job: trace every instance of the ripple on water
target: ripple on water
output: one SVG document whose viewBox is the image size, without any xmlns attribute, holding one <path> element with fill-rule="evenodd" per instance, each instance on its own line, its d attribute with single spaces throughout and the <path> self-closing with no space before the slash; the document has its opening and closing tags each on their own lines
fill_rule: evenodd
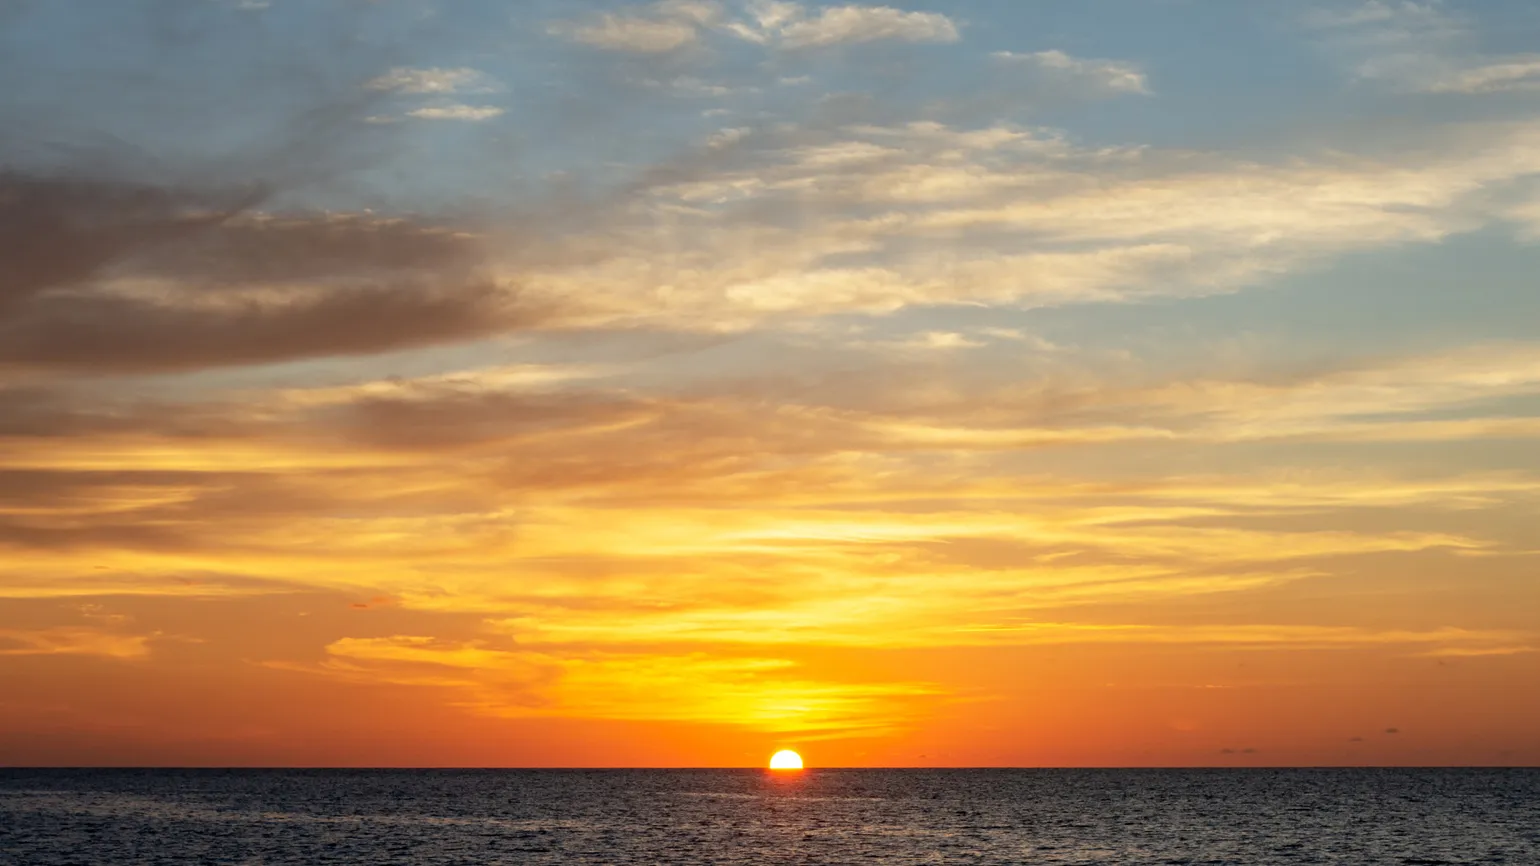
<svg viewBox="0 0 1540 866">
<path fill-rule="evenodd" d="M 1400 864 L 1404 866 L 1540 864 L 1540 770 L 1275 771 L 816 771 L 792 780 L 768 780 L 760 771 L 46 771 L 0 770 L 0 865 L 53 866 L 80 863 L 406 864 L 915 863 L 1117 864 L 1124 866 L 1196 864 Z"/>
</svg>

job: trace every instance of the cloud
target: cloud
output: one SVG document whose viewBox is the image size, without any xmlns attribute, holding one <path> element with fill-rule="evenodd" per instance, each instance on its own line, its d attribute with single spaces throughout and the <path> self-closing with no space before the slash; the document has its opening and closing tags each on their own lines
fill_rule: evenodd
<svg viewBox="0 0 1540 866">
<path fill-rule="evenodd" d="M 720 3 L 667 0 L 641 7 L 637 14 L 606 12 L 578 21 L 561 22 L 551 27 L 553 33 L 595 48 L 643 54 L 665 54 L 698 44 L 707 32 L 721 32 L 749 42 L 788 50 L 809 49 L 879 41 L 928 42 L 956 42 L 960 37 L 956 23 L 941 13 L 905 11 L 885 6 L 846 5 L 822 8 L 812 15 L 803 4 L 771 0 L 748 4 L 748 18 L 729 19 Z"/>
<path fill-rule="evenodd" d="M 702 149 L 702 158 L 680 171 L 657 171 L 595 239 L 567 238 L 573 249 L 605 249 L 603 257 L 562 256 L 559 266 L 523 273 L 532 294 L 587 298 L 592 324 L 624 322 L 732 330 L 793 316 L 803 319 L 838 313 L 884 313 L 936 304 L 1051 305 L 1186 297 L 1231 292 L 1350 252 L 1436 241 L 1517 216 L 1495 197 L 1540 171 L 1534 147 L 1540 128 L 1526 122 L 1458 125 L 1374 159 L 1337 154 L 1276 164 L 1130 148 L 1085 148 L 1048 131 L 1007 126 L 967 129 L 926 121 L 891 126 L 851 123 L 832 129 L 760 129 Z"/>
<path fill-rule="evenodd" d="M 847 5 L 823 8 L 816 16 L 804 17 L 800 9 L 785 11 L 766 29 L 778 39 L 780 45 L 789 49 L 810 48 L 888 40 L 923 43 L 928 42 L 944 43 L 957 41 L 960 37 L 956 23 L 943 14 L 930 12 L 907 12 L 890 7 Z"/>
<path fill-rule="evenodd" d="M 656 371 L 521 363 L 382 381 L 371 369 L 351 380 L 191 395 L 156 404 L 89 392 L 16 395 L 0 484 L 0 585 L 8 597 L 116 594 L 209 596 L 295 592 L 297 587 L 344 589 L 348 600 L 389 597 L 395 604 L 352 621 L 396 632 L 317 638 L 320 662 L 275 666 L 355 682 L 425 690 L 422 699 L 486 716 L 676 722 L 827 736 L 906 730 L 959 695 L 922 677 L 845 677 L 811 662 L 808 653 L 939 648 L 1100 648 L 1104 651 L 1330 653 L 1352 656 L 1491 651 L 1534 644 L 1533 634 L 1472 624 L 1309 624 L 1255 605 L 1308 580 L 1319 590 L 1388 561 L 1431 568 L 1452 551 L 1505 549 L 1479 529 L 1426 521 L 1427 508 L 1492 507 L 1539 490 L 1533 477 L 1452 477 L 1437 482 L 1357 473 L 1318 478 L 1194 477 L 1163 468 L 1150 479 L 1021 476 L 963 436 L 1018 411 L 1051 423 L 1092 419 L 1101 400 L 1115 415 L 1144 400 L 1201 418 L 1224 409 L 1226 390 L 1105 382 L 1072 399 L 1054 390 L 1089 380 L 1062 367 L 1041 393 L 939 394 L 933 382 L 899 368 L 888 390 L 854 381 L 831 406 L 781 368 L 757 383 L 714 370 L 712 387 L 643 386 Z M 1527 382 L 1526 353 L 1502 347 L 1477 356 L 1436 356 L 1347 370 L 1327 406 L 1382 390 L 1391 406 L 1429 407 L 1432 398 L 1398 393 L 1423 378 L 1438 400 L 1465 401 L 1469 387 Z M 959 436 L 920 448 L 888 438 L 888 427 L 950 418 Z M 486 622 L 483 636 L 436 637 L 434 617 L 453 612 Z M 1259 397 L 1240 406 L 1305 403 L 1320 376 L 1295 379 L 1301 395 Z M 251 580 L 180 583 L 237 564 Z M 1059 401 L 1091 415 L 1054 417 Z M 1373 521 L 1351 517 L 1362 508 L 1382 509 Z M 1036 381 L 1025 367 L 1011 381 Z"/>
<path fill-rule="evenodd" d="M 382 66 L 384 51 L 355 39 L 365 8 L 349 7 L 312 18 L 291 51 L 271 52 L 247 16 L 212 7 L 197 14 L 197 37 L 113 56 L 65 86 L 49 74 L 23 75 L 29 90 L 4 103 L 7 134 L 0 143 L 0 243 L 7 252 L 0 278 L 0 375 L 8 382 L 44 375 L 130 374 L 240 366 L 434 345 L 520 327 L 540 317 L 523 308 L 513 279 L 491 280 L 473 221 L 394 210 L 388 215 L 342 206 L 327 197 L 380 158 L 397 131 L 365 128 L 360 122 L 389 93 L 471 87 L 467 70 Z M 148 39 L 177 16 L 167 7 L 133 3 L 124 6 L 125 38 Z M 230 134 L 181 150 L 181 144 L 216 126 Z M 222 61 L 219 75 L 188 75 L 216 56 Z M 82 31 L 104 24 L 91 16 L 65 16 Z M 238 103 L 241 119 L 225 126 L 221 112 Z M 348 32 L 316 57 L 334 29 Z M 179 80 L 158 83 L 175 66 Z M 130 121 L 116 110 L 133 102 Z"/>
<path fill-rule="evenodd" d="M 647 420 L 657 410 L 645 401 L 618 395 L 550 395 L 468 391 L 454 387 L 439 389 L 403 389 L 395 394 L 364 395 L 327 411 L 321 418 L 336 423 L 349 441 L 361 445 L 393 449 L 417 449 L 438 453 L 458 445 L 500 443 L 552 434 L 571 436 Z M 445 418 L 455 418 L 455 425 L 444 425 Z"/>
<path fill-rule="evenodd" d="M 1514 55 L 1502 60 L 1460 69 L 1426 83 L 1425 88 L 1430 92 L 1445 92 L 1473 94 L 1520 90 L 1540 90 L 1540 54 Z"/>
<path fill-rule="evenodd" d="M 1320 10 L 1306 17 L 1309 23 L 1327 33 L 1337 48 L 1353 61 L 1355 75 L 1362 80 L 1383 82 L 1407 91 L 1427 93 L 1474 94 L 1540 90 L 1540 53 L 1493 55 L 1480 52 L 1475 35 L 1462 19 L 1447 12 L 1440 3 L 1396 2 L 1392 0 L 1369 0 L 1358 5 L 1332 10 Z"/>
<path fill-rule="evenodd" d="M 951 350 L 981 347 L 985 344 L 960 333 L 954 332 L 930 331 L 918 335 L 911 339 L 897 342 L 896 347 L 902 349 Z"/>
<path fill-rule="evenodd" d="M 195 368 L 380 351 L 487 333 L 528 320 L 513 292 L 476 273 L 481 256 L 474 238 L 451 227 L 358 215 L 251 213 L 258 192 L 11 173 L 0 177 L 0 244 L 18 251 L 0 279 L 0 366 L 128 371 Z"/>
<path fill-rule="evenodd" d="M 84 655 L 120 659 L 143 659 L 149 655 L 148 636 L 119 634 L 91 628 L 71 627 L 55 627 L 43 629 L 26 629 L 0 628 L 0 656 L 53 655 Z"/>
<path fill-rule="evenodd" d="M 542 652 L 491 649 L 482 641 L 458 642 L 399 635 L 386 638 L 343 638 L 326 646 L 327 660 L 315 668 L 271 663 L 275 667 L 304 670 L 355 681 L 439 688 L 453 692 L 457 706 L 500 718 L 533 716 L 683 722 L 738 726 L 768 732 L 847 737 L 886 732 L 913 719 L 920 703 L 931 702 L 941 694 L 933 685 L 918 683 L 859 683 L 818 681 L 797 673 L 795 664 L 782 659 L 715 657 L 700 653 L 684 655 L 589 653 L 565 656 Z"/>
<path fill-rule="evenodd" d="M 421 107 L 408 112 L 409 116 L 423 119 L 450 120 L 477 122 L 493 119 L 503 114 L 505 109 L 493 106 L 475 106 L 463 104 L 450 104 L 446 105 Z"/>
<path fill-rule="evenodd" d="M 1451 28 L 1451 20 L 1440 10 L 1438 1 L 1422 2 L 1418 0 L 1356 0 L 1332 7 L 1324 7 L 1311 10 L 1306 14 L 1306 21 L 1314 26 L 1323 28 L 1371 25 L 1383 25 L 1389 22 L 1398 22 L 1402 31 L 1413 29 L 1429 31 L 1443 31 Z M 1393 32 L 1384 34 L 1385 39 L 1394 40 L 1398 35 Z"/>
<path fill-rule="evenodd" d="M 853 382 L 836 397 L 849 419 L 883 444 L 865 447 L 956 449 L 978 451 L 1121 443 L 1454 441 L 1540 436 L 1540 426 L 1526 416 L 1513 417 L 1503 402 L 1540 394 L 1540 376 L 1534 344 L 1494 343 L 1443 353 L 1382 358 L 1280 378 L 1187 373 L 1157 382 L 1135 368 L 1065 368 L 1057 356 L 1035 362 L 1055 372 L 1036 382 L 1029 376 L 1001 389 L 966 385 L 926 369 L 917 361 L 909 362 L 910 389 L 887 392 Z M 1450 488 L 1389 485 L 1382 490 L 1387 503 L 1408 496 L 1471 502 L 1483 494 Z M 905 401 L 900 395 L 947 388 L 944 403 Z M 1475 487 L 1496 491 L 1504 482 L 1483 479 Z M 1334 498 L 1340 492 L 1317 486 L 1317 494 Z"/>
<path fill-rule="evenodd" d="M 1422 429 L 1420 416 L 1460 409 L 1470 412 L 1483 403 L 1540 393 L 1540 347 L 1527 343 L 1493 343 L 1438 354 L 1379 359 L 1356 366 L 1275 382 L 1195 379 L 1129 396 L 1134 403 L 1147 401 L 1154 413 L 1198 411 L 1211 425 L 1208 434 L 1229 442 L 1257 438 L 1309 437 L 1352 440 L 1480 437 L 1483 421 L 1497 422 L 1493 434 L 1531 435 L 1522 424 L 1504 426 L 1502 417 L 1482 419 L 1479 413 L 1461 423 L 1429 419 L 1430 428 Z M 1156 426 L 1173 431 L 1188 425 L 1173 418 Z"/>
<path fill-rule="evenodd" d="M 1540 651 L 1540 647 L 1525 645 L 1513 645 L 1511 646 L 1460 647 L 1447 647 L 1431 650 L 1423 655 L 1430 657 L 1445 658 L 1476 658 L 1500 656 L 1509 656 Z"/>
<path fill-rule="evenodd" d="M 1153 441 L 1213 444 L 1296 437 L 1398 436 L 1408 414 L 1446 411 L 1481 400 L 1536 392 L 1533 352 L 1500 345 L 1486 352 L 1409 359 L 1281 382 L 1205 379 L 1143 384 L 1090 380 L 1070 369 L 1042 382 L 949 393 L 941 403 L 923 398 L 938 386 L 919 369 L 898 372 L 890 385 L 856 378 L 823 394 L 796 394 L 738 382 L 712 394 L 648 396 L 626 390 L 603 368 L 548 366 L 497 367 L 413 379 L 247 393 L 217 402 L 124 401 L 91 389 L 0 391 L 0 431 L 14 474 L 0 477 L 0 525 L 8 542 L 39 550 L 120 548 L 158 550 L 270 545 L 269 523 L 282 515 L 321 514 L 371 501 L 378 509 L 452 507 L 471 515 L 500 513 L 528 494 L 552 497 L 551 527 L 582 520 L 582 502 L 676 507 L 687 539 L 652 521 L 615 517 L 615 537 L 578 534 L 586 546 L 623 552 L 627 538 L 650 538 L 661 550 L 718 561 L 777 552 L 794 560 L 861 537 L 915 555 L 918 546 L 944 541 L 958 556 L 947 568 L 973 568 L 968 539 L 1009 537 L 1012 523 L 969 517 L 964 501 L 1009 499 L 1020 514 L 1059 513 L 1040 538 L 1050 551 L 1095 558 L 1135 557 L 1159 566 L 1155 576 L 1135 569 L 1124 577 L 1150 581 L 1137 592 L 1183 591 L 1298 579 L 1297 558 L 1488 548 L 1478 536 L 1436 532 L 1264 531 L 1243 526 L 1183 526 L 1194 516 L 1217 520 L 1366 508 L 1483 509 L 1534 494 L 1534 479 L 1501 475 L 1413 481 L 1391 477 L 1314 478 L 1309 482 L 1188 478 L 1165 486 L 1045 488 L 1046 501 L 1007 492 L 1019 484 L 929 477 L 926 454 L 983 460 L 1035 448 Z M 433 524 L 404 532 L 429 547 L 460 532 L 491 545 L 501 521 L 469 519 L 461 530 Z M 933 501 L 929 516 L 874 512 L 858 519 L 842 512 L 905 497 Z M 1103 573 L 1093 569 L 1051 589 L 1032 583 L 1040 599 L 1098 592 Z M 733 521 L 698 510 L 749 500 L 760 504 L 756 517 Z M 1122 511 L 1064 505 L 1065 495 L 1121 501 Z M 1229 569 L 1205 578 L 1186 572 L 1197 563 Z M 553 535 L 551 556 L 575 553 Z M 314 483 L 269 474 L 302 470 Z M 1044 551 L 1020 551 L 1023 568 Z M 794 494 L 812 483 L 822 496 Z M 809 510 L 825 500 L 845 506 Z M 847 568 L 851 550 L 834 555 Z"/>
<path fill-rule="evenodd" d="M 50 289 L 70 287 L 95 276 L 117 261 L 142 249 L 194 236 L 240 211 L 261 192 L 241 189 L 190 194 L 143 184 L 28 176 L 9 169 L 0 174 L 0 238 L 14 254 L 0 279 L 0 313 Z"/>
<path fill-rule="evenodd" d="M 664 1 L 647 6 L 642 14 L 601 13 L 581 21 L 562 22 L 552 26 L 551 32 L 588 46 L 604 50 L 649 54 L 661 54 L 675 51 L 697 43 L 700 38 L 700 26 L 716 18 L 719 9 L 715 3 Z"/>
<path fill-rule="evenodd" d="M 423 68 L 397 67 L 369 82 L 368 86 L 374 89 L 410 94 L 430 94 L 445 95 L 463 93 L 484 93 L 497 89 L 495 82 L 484 73 L 474 69 L 464 67 L 454 68 L 431 67 Z"/>
<path fill-rule="evenodd" d="M 1057 49 L 1030 53 L 1018 53 L 1006 51 L 995 52 L 992 56 L 997 62 L 1010 66 L 1028 68 L 1062 82 L 1064 86 L 1089 90 L 1093 92 L 1143 94 L 1151 93 L 1146 75 L 1136 64 L 1119 61 L 1075 58 Z"/>
<path fill-rule="evenodd" d="M 486 283 L 440 288 L 404 283 L 284 293 L 272 298 L 230 297 L 224 303 L 200 304 L 173 299 L 125 297 L 105 293 L 38 300 L 0 324 L 0 366 L 119 373 L 162 370 L 197 369 L 360 354 L 446 342 L 517 326 L 522 317 L 501 289 Z"/>
</svg>

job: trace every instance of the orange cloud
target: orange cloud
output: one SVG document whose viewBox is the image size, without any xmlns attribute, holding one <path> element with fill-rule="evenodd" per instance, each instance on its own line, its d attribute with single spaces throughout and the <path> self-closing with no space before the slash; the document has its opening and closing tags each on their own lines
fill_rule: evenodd
<svg viewBox="0 0 1540 866">
<path fill-rule="evenodd" d="M 77 655 L 98 656 L 117 659 L 144 659 L 151 653 L 147 644 L 152 636 L 128 635 L 81 627 L 55 627 L 35 630 L 0 628 L 0 656 L 55 655 Z"/>
</svg>

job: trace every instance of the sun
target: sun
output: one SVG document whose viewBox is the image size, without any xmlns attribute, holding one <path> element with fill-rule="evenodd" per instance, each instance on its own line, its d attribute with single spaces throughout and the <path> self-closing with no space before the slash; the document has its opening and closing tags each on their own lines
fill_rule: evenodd
<svg viewBox="0 0 1540 866">
<path fill-rule="evenodd" d="M 797 752 L 789 750 L 782 750 L 772 756 L 769 763 L 769 768 L 773 770 L 802 770 L 804 766 L 802 758 Z"/>
</svg>

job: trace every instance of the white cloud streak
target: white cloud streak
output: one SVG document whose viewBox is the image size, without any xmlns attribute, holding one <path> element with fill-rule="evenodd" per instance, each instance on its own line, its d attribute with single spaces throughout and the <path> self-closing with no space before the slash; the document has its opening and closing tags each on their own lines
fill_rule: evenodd
<svg viewBox="0 0 1540 866">
<path fill-rule="evenodd" d="M 369 83 L 371 89 L 411 94 L 434 94 L 438 95 L 493 92 L 497 89 L 495 82 L 485 74 L 472 68 L 420 68 L 398 67 L 383 75 L 376 78 Z"/>
<path fill-rule="evenodd" d="M 1493 194 L 1540 174 L 1540 126 L 1519 123 L 1454 126 L 1433 143 L 1372 159 L 1340 155 L 1276 164 L 1170 155 L 1146 149 L 1090 149 L 1043 131 L 1012 127 L 964 129 L 929 122 L 887 127 L 851 125 L 830 133 L 732 132 L 710 146 L 719 157 L 647 190 L 605 233 L 607 256 L 580 258 L 525 274 L 530 293 L 588 297 L 594 322 L 641 317 L 682 327 L 740 328 L 772 316 L 891 311 L 912 306 L 954 303 L 1060 304 L 1223 293 L 1345 252 L 1436 241 L 1506 219 L 1524 220 L 1528 211 L 1494 203 Z"/>
<path fill-rule="evenodd" d="M 1150 90 L 1146 74 L 1137 64 L 1113 60 L 1075 58 L 1058 49 L 1029 53 L 995 52 L 992 56 L 997 62 L 1011 66 L 1027 68 L 1050 77 L 1068 86 L 1112 94 L 1149 94 Z"/>
<path fill-rule="evenodd" d="M 681 0 L 666 0 L 640 8 L 636 13 L 605 12 L 579 21 L 559 22 L 551 27 L 551 32 L 596 49 L 643 54 L 663 54 L 681 49 L 699 42 L 701 26 L 713 22 L 720 13 L 720 7 L 716 3 Z"/>
<path fill-rule="evenodd" d="M 885 6 L 844 5 L 825 8 L 812 12 L 800 2 L 760 2 L 749 4 L 747 18 L 728 19 L 721 4 L 699 0 L 666 0 L 625 12 L 607 12 L 579 21 L 558 22 L 550 32 L 598 49 L 645 54 L 666 54 L 697 44 L 707 32 L 717 32 L 768 47 L 791 50 L 810 49 L 884 41 L 919 43 L 946 43 L 960 40 L 958 24 L 946 15 L 934 12 L 907 11 Z"/>
<path fill-rule="evenodd" d="M 927 42 L 944 43 L 957 41 L 960 37 L 956 24 L 944 14 L 926 12 L 908 12 L 888 7 L 850 5 L 826 8 L 814 17 L 793 17 L 771 29 L 784 47 L 793 49 L 822 47 L 887 40 L 921 43 Z"/>
<path fill-rule="evenodd" d="M 504 109 L 493 106 L 476 106 L 464 104 L 445 105 L 424 107 L 408 112 L 409 116 L 422 119 L 476 122 L 490 120 L 504 114 Z"/>
</svg>

